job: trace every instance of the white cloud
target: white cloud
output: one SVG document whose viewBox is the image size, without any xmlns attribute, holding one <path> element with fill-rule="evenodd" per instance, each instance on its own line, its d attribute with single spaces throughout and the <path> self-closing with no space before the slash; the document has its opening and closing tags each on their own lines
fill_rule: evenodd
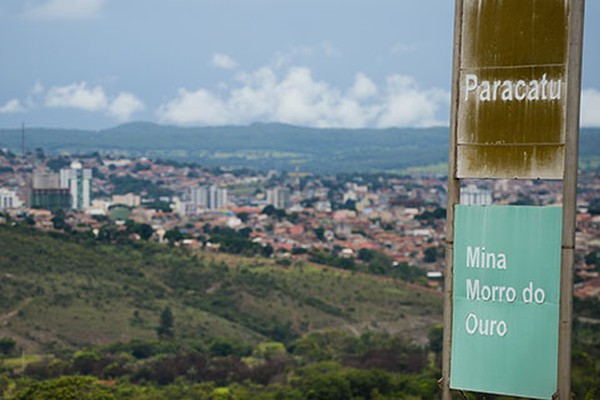
<svg viewBox="0 0 600 400">
<path fill-rule="evenodd" d="M 237 62 L 228 55 L 227 54 L 219 53 L 215 53 L 212 58 L 211 63 L 214 66 L 219 68 L 228 69 L 232 69 L 238 66 Z"/>
<path fill-rule="evenodd" d="M 96 112 L 104 112 L 120 121 L 125 121 L 129 119 L 133 113 L 143 110 L 145 107 L 143 102 L 130 92 L 121 92 L 110 101 L 103 87 L 99 85 L 94 87 L 89 87 L 85 81 L 64 86 L 53 87 L 48 90 L 45 97 L 45 106 L 52 108 L 71 108 Z"/>
<path fill-rule="evenodd" d="M 449 102 L 449 94 L 441 89 L 424 90 L 420 89 L 417 83 L 412 77 L 399 75 L 394 75 L 387 78 L 387 92 L 385 99 L 382 103 L 382 111 L 377 122 L 377 126 L 381 128 L 400 126 L 412 126 L 419 127 L 443 125 L 447 122 L 437 120 L 436 115 L 440 106 L 446 106 Z"/>
<path fill-rule="evenodd" d="M 219 98 L 208 91 L 201 89 L 194 92 L 187 91 L 186 89 L 180 89 L 176 98 L 162 105 L 158 111 L 159 117 L 161 121 L 174 122 L 180 124 L 189 124 L 198 123 L 210 125 L 221 125 L 229 123 L 227 116 L 226 107 Z"/>
<path fill-rule="evenodd" d="M 373 96 L 377 94 L 377 87 L 366 75 L 362 73 L 358 73 L 355 77 L 355 81 L 352 87 L 349 92 L 350 96 L 357 99 L 365 99 Z"/>
<path fill-rule="evenodd" d="M 18 99 L 13 99 L 11 100 L 10 100 L 2 106 L 0 108 L 0 113 L 16 113 L 25 112 L 26 110 Z"/>
<path fill-rule="evenodd" d="M 25 14 L 28 18 L 43 20 L 77 20 L 90 19 L 98 17 L 106 0 L 48 0 L 40 4 L 31 6 L 26 9 Z"/>
<path fill-rule="evenodd" d="M 145 107 L 142 101 L 132 94 L 127 92 L 121 92 L 115 99 L 111 101 L 109 105 L 107 110 L 110 115 L 114 116 L 117 120 L 122 121 L 129 120 L 132 114 L 139 111 L 142 111 Z"/>
<path fill-rule="evenodd" d="M 277 69 L 264 67 L 254 72 L 238 74 L 235 84 L 215 92 L 202 87 L 196 90 L 180 89 L 175 97 L 161 106 L 156 112 L 160 121 L 169 123 L 210 125 L 229 124 L 245 124 L 258 121 L 267 122 L 277 122 L 316 127 L 342 127 L 355 128 L 373 126 L 379 127 L 402 126 L 427 126 L 444 124 L 435 118 L 438 110 L 449 103 L 449 94 L 441 90 L 422 90 L 412 78 L 400 76 L 389 77 L 381 94 L 374 82 L 363 73 L 357 74 L 353 84 L 347 90 L 341 90 L 314 78 L 310 69 L 303 67 L 293 67 L 281 72 Z"/>
<path fill-rule="evenodd" d="M 581 103 L 581 125 L 585 127 L 600 127 L 600 91 L 595 89 L 590 88 L 582 90 Z"/>
<path fill-rule="evenodd" d="M 47 92 L 45 104 L 49 107 L 66 108 L 73 108 L 91 111 L 96 111 L 105 109 L 108 105 L 108 101 L 103 88 L 100 85 L 93 88 L 88 88 L 86 81 L 65 86 L 59 87 L 53 87 Z"/>
</svg>

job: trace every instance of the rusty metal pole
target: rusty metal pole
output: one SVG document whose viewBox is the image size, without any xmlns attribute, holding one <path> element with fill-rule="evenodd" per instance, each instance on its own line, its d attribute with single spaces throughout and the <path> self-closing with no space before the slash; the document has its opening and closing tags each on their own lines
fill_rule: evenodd
<svg viewBox="0 0 600 400">
<path fill-rule="evenodd" d="M 563 183 L 563 223 L 561 261 L 561 276 L 560 299 L 559 328 L 558 373 L 557 379 L 558 387 L 558 399 L 563 400 L 571 399 L 571 352 L 574 258 L 575 245 L 576 201 L 578 162 L 581 68 L 583 32 L 584 6 L 585 0 L 572 0 L 569 16 L 569 37 L 567 75 L 567 104 L 565 134 L 565 163 Z"/>
<path fill-rule="evenodd" d="M 450 387 L 450 374 L 452 331 L 452 324 L 453 272 L 454 238 L 454 206 L 460 202 L 460 180 L 456 178 L 457 164 L 457 120 L 459 101 L 459 93 L 461 38 L 462 10 L 462 0 L 455 0 L 455 9 L 453 52 L 452 98 L 451 103 L 450 138 L 448 170 L 448 181 L 446 213 L 446 268 L 444 289 L 443 343 L 442 366 L 442 379 L 441 383 L 443 400 L 448 400 L 452 398 Z"/>
</svg>

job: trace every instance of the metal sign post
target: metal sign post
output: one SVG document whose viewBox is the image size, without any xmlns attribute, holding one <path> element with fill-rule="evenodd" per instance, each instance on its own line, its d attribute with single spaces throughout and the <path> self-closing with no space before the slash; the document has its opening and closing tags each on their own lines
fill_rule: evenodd
<svg viewBox="0 0 600 400">
<path fill-rule="evenodd" d="M 455 14 L 454 29 L 453 52 L 452 95 L 451 110 L 448 176 L 446 223 L 446 271 L 444 283 L 443 342 L 441 387 L 443 400 L 451 400 L 450 381 L 451 348 L 452 342 L 452 314 L 453 280 L 454 234 L 454 206 L 460 202 L 460 181 L 457 177 L 456 172 L 457 161 L 456 140 L 458 100 L 458 94 L 461 38 L 460 33 L 460 28 L 462 21 L 462 1 L 457 0 L 455 4 Z"/>
<path fill-rule="evenodd" d="M 561 291 L 559 326 L 558 376 L 558 400 L 571 399 L 571 353 L 574 263 L 577 191 L 578 153 L 580 109 L 581 65 L 582 56 L 583 38 L 584 0 L 572 0 L 568 23 L 569 23 L 569 41 L 567 87 L 567 96 L 569 100 L 567 104 L 566 119 L 565 165 L 563 183 L 563 213 Z"/>
<path fill-rule="evenodd" d="M 447 271 L 445 279 L 444 344 L 441 386 L 444 400 L 451 399 L 453 324 L 455 236 L 455 207 L 460 201 L 460 179 L 467 178 L 560 179 L 564 180 L 562 227 L 558 348 L 548 350 L 557 353 L 557 395 L 559 399 L 570 399 L 572 304 L 573 267 L 574 260 L 580 85 L 584 0 L 456 0 L 455 7 L 453 71 L 448 181 L 447 221 L 446 225 Z"/>
</svg>

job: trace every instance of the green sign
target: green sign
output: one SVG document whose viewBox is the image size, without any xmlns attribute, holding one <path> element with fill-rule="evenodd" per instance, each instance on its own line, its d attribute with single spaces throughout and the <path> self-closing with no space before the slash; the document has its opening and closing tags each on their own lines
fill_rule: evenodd
<svg viewBox="0 0 600 400">
<path fill-rule="evenodd" d="M 450 388 L 542 399 L 550 399 L 556 390 L 557 384 L 558 333 L 562 207 L 480 206 L 457 206 L 455 212 L 454 273 L 452 346 Z"/>
<path fill-rule="evenodd" d="M 566 104 L 566 84 L 568 52 L 568 28 L 569 2 L 564 0 L 463 0 L 461 32 L 460 65 L 457 117 L 457 178 L 539 178 L 562 179 L 564 159 Z"/>
</svg>

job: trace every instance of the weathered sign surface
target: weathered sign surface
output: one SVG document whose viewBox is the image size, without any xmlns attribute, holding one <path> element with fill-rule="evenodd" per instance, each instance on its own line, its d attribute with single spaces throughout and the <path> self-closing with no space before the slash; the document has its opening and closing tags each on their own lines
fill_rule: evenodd
<svg viewBox="0 0 600 400">
<path fill-rule="evenodd" d="M 564 160 L 568 32 L 567 25 L 570 2 L 562 0 L 529 1 L 519 0 L 464 0 L 462 19 L 457 129 L 457 178 L 523 178 L 562 179 Z"/>
</svg>

